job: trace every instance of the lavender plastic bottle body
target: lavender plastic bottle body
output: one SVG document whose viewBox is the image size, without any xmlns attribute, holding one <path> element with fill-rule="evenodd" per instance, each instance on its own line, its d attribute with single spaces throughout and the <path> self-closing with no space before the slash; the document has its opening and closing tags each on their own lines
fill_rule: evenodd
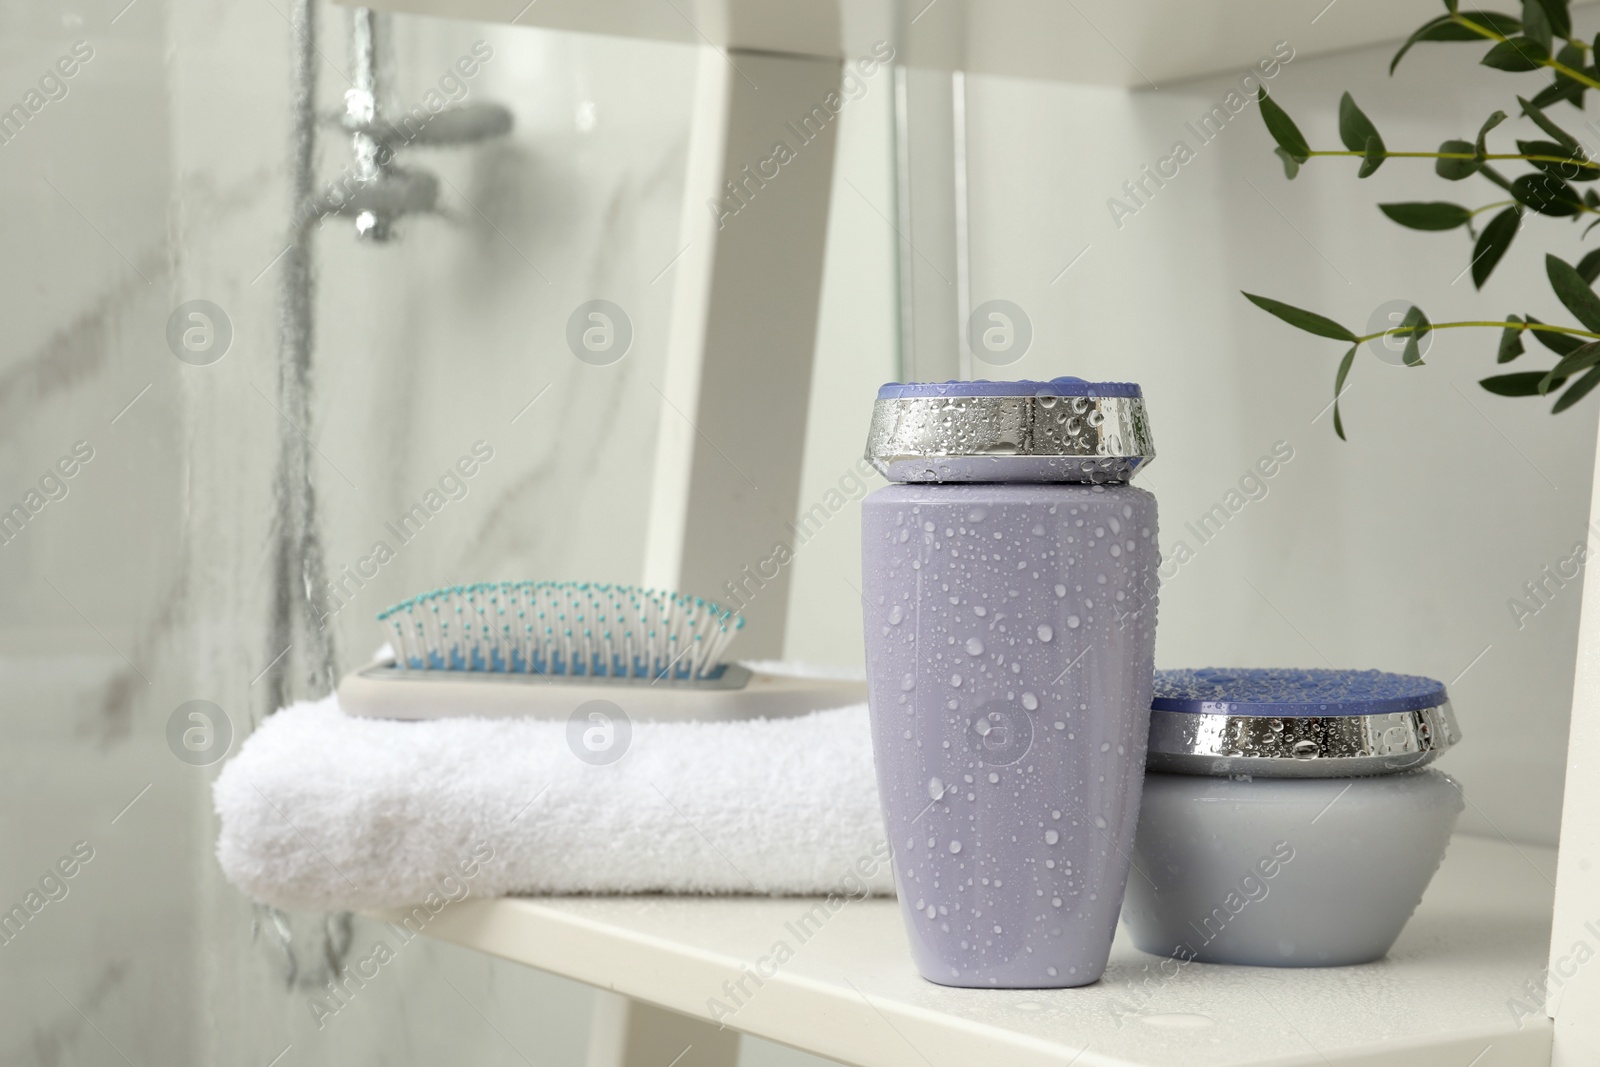
<svg viewBox="0 0 1600 1067">
<path fill-rule="evenodd" d="M 878 489 L 863 504 L 863 586 L 869 697 L 877 775 L 899 898 L 916 966 L 930 982 L 967 987 L 1044 988 L 1084 985 L 1097 980 L 1105 968 L 1125 889 L 1142 787 L 1152 687 L 1158 556 L 1155 499 L 1129 485 L 1027 484 L 899 484 Z"/>
</svg>

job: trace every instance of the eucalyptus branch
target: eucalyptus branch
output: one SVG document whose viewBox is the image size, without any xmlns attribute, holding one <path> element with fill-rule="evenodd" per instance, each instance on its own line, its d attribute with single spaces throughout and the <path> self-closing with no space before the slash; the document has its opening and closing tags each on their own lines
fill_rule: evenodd
<svg viewBox="0 0 1600 1067">
<path fill-rule="evenodd" d="M 1555 79 L 1530 99 L 1517 97 L 1521 115 L 1538 128 L 1530 140 L 1516 140 L 1517 152 L 1490 152 L 1488 136 L 1509 118 L 1504 110 L 1490 113 L 1473 140 L 1447 138 L 1436 151 L 1389 151 L 1376 127 L 1346 91 L 1340 100 L 1338 132 L 1345 150 L 1313 150 L 1294 121 L 1262 87 L 1256 98 L 1289 180 L 1313 157 L 1359 158 L 1358 179 L 1370 176 L 1389 158 L 1433 159 L 1436 176 L 1454 182 L 1478 175 L 1511 197 L 1475 208 L 1448 201 L 1380 203 L 1378 209 L 1399 225 L 1422 231 L 1466 230 L 1472 242 L 1469 268 L 1476 288 L 1482 289 L 1526 220 L 1534 216 L 1575 219 L 1600 213 L 1600 194 L 1593 186 L 1580 193 L 1574 184 L 1600 182 L 1600 163 L 1591 158 L 1580 141 L 1550 118 L 1545 109 L 1563 101 L 1582 111 L 1586 92 L 1600 89 L 1600 36 L 1591 47 L 1573 37 L 1568 0 L 1522 0 L 1520 18 L 1497 12 L 1459 9 L 1458 0 L 1444 0 L 1446 12 L 1424 24 L 1399 48 L 1390 65 L 1391 74 L 1408 51 L 1419 42 L 1490 42 L 1480 64 L 1510 73 L 1550 69 Z M 1542 396 L 1565 385 L 1551 412 L 1567 410 L 1600 385 L 1600 297 L 1592 287 L 1600 277 L 1600 249 L 1571 264 L 1551 255 L 1545 256 L 1546 275 L 1556 296 L 1582 326 L 1545 324 L 1529 316 L 1432 324 L 1420 308 L 1412 305 L 1398 326 L 1359 335 L 1327 317 L 1265 297 L 1244 293 L 1255 305 L 1302 330 L 1348 344 L 1335 376 L 1334 429 L 1345 437 L 1339 403 L 1356 354 L 1362 344 L 1392 337 L 1404 341 L 1402 364 L 1422 365 L 1422 341 L 1436 329 L 1481 328 L 1501 330 L 1496 362 L 1508 363 L 1524 353 L 1524 337 L 1530 334 L 1559 358 L 1550 369 L 1496 375 L 1480 380 L 1481 387 L 1503 396 Z M 1501 173 L 1500 163 L 1524 163 L 1531 169 L 1521 174 Z M 1490 211 L 1496 212 L 1479 233 L 1472 220 Z"/>
<path fill-rule="evenodd" d="M 1397 326 L 1377 333 L 1355 336 L 1354 343 L 1363 343 L 1386 337 L 1409 338 L 1413 336 L 1421 337 L 1432 331 L 1456 328 L 1496 328 L 1517 331 L 1545 332 L 1600 340 L 1600 333 L 1568 327 L 1514 319 L 1505 321 L 1491 321 L 1473 320 L 1412 326 Z"/>
<path fill-rule="evenodd" d="M 1537 65 L 1546 67 L 1590 88 L 1600 89 L 1600 81 L 1583 71 L 1574 69 L 1548 56 L 1549 40 L 1543 42 L 1545 54 L 1541 59 L 1527 49 L 1519 46 L 1514 50 Z M 1513 38 L 1505 36 L 1460 14 L 1452 9 L 1449 21 L 1486 39 L 1504 43 L 1530 41 L 1530 38 Z M 1583 50 L 1582 43 L 1569 39 L 1568 44 Z"/>
<path fill-rule="evenodd" d="M 1504 153 L 1488 153 L 1480 157 L 1471 152 L 1445 152 L 1395 151 L 1385 150 L 1386 158 L 1424 158 L 1462 160 L 1518 160 L 1566 165 L 1574 165 L 1574 157 L 1570 155 L 1539 155 Z M 1351 157 L 1364 158 L 1366 153 L 1362 151 L 1342 150 L 1308 150 L 1307 157 Z"/>
</svg>

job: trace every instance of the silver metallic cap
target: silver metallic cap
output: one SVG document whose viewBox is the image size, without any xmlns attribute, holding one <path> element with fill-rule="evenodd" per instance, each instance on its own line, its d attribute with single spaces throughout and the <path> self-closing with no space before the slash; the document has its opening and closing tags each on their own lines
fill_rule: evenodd
<svg viewBox="0 0 1600 1067">
<path fill-rule="evenodd" d="M 1280 717 L 1152 711 L 1147 765 L 1150 770 L 1204 775 L 1313 778 L 1352 777 L 1394 773 L 1427 765 L 1461 739 L 1449 701 L 1437 707 L 1384 714 L 1313 717 Z"/>
<path fill-rule="evenodd" d="M 876 401 L 865 454 L 869 462 L 890 480 L 902 482 L 1124 482 L 1156 456 L 1140 389 L 1129 383 L 1093 383 L 1074 378 L 1058 378 L 1048 382 L 982 382 L 913 383 L 883 386 Z"/>
</svg>

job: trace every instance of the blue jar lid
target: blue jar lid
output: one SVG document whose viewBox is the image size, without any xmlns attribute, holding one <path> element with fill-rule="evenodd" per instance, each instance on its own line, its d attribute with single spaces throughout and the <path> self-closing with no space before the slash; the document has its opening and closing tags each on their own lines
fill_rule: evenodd
<svg viewBox="0 0 1600 1067">
<path fill-rule="evenodd" d="M 1207 668 L 1157 671 L 1151 710 L 1241 716 L 1306 717 L 1362 716 L 1421 710 L 1445 704 L 1448 699 L 1445 684 L 1430 678 L 1371 670 L 1251 668 Z"/>
<path fill-rule="evenodd" d="M 1076 377 L 1064 376 L 1045 381 L 992 381 L 984 380 L 966 381 L 891 383 L 882 386 L 877 395 L 878 399 L 1021 396 L 1094 397 L 1143 398 L 1141 387 L 1137 383 L 1117 382 L 1095 382 Z"/>
</svg>

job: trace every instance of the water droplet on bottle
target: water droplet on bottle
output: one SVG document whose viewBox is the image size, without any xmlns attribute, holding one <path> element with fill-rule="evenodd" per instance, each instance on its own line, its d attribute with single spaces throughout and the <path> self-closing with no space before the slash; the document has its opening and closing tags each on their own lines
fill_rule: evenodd
<svg viewBox="0 0 1600 1067">
<path fill-rule="evenodd" d="M 952 688 L 959 688 L 962 683 L 962 676 L 958 673 L 951 675 L 950 684 Z"/>
<path fill-rule="evenodd" d="M 1067 594 L 1067 587 L 1063 584 L 1057 584 L 1055 587 L 1055 592 L 1058 598 L 1064 598 Z"/>
<path fill-rule="evenodd" d="M 956 854 L 960 852 L 962 847 L 959 840 L 953 840 L 949 843 L 948 850 L 951 854 Z"/>
<path fill-rule="evenodd" d="M 891 607 L 888 617 L 889 622 L 894 625 L 898 625 L 903 621 L 904 615 L 903 608 L 897 604 Z"/>
<path fill-rule="evenodd" d="M 1022 705 L 1026 710 L 1031 711 L 1037 710 L 1039 703 L 1037 697 L 1031 692 L 1026 692 L 1021 695 L 1020 701 Z"/>
<path fill-rule="evenodd" d="M 1106 829 L 1108 825 L 1106 820 L 1102 817 L 1097 815 L 1094 820 L 1098 829 Z"/>
<path fill-rule="evenodd" d="M 1040 641 L 1045 642 L 1051 641 L 1053 637 L 1053 628 L 1047 624 L 1040 624 L 1037 629 L 1037 634 Z"/>
<path fill-rule="evenodd" d="M 908 673 L 902 677 L 901 687 L 903 691 L 909 691 L 915 688 L 915 679 L 912 674 Z"/>
<path fill-rule="evenodd" d="M 925 912 L 927 918 L 932 919 L 937 918 L 937 909 L 935 905 L 927 905 Z"/>
<path fill-rule="evenodd" d="M 1059 834 L 1056 830 L 1052 829 L 1046 832 L 1044 836 L 1045 842 L 1050 845 L 1054 845 L 1058 843 L 1059 839 Z"/>
<path fill-rule="evenodd" d="M 984 650 L 984 645 L 980 639 L 974 637 L 968 639 L 965 645 L 967 653 L 972 656 L 978 656 L 982 654 Z"/>
<path fill-rule="evenodd" d="M 1066 620 L 1066 624 L 1069 629 L 1076 629 L 1081 625 L 1081 621 L 1078 615 L 1069 615 Z"/>
<path fill-rule="evenodd" d="M 945 786 L 941 779 L 937 777 L 930 777 L 928 784 L 928 793 L 931 799 L 936 801 L 942 798 L 945 792 Z"/>
</svg>

